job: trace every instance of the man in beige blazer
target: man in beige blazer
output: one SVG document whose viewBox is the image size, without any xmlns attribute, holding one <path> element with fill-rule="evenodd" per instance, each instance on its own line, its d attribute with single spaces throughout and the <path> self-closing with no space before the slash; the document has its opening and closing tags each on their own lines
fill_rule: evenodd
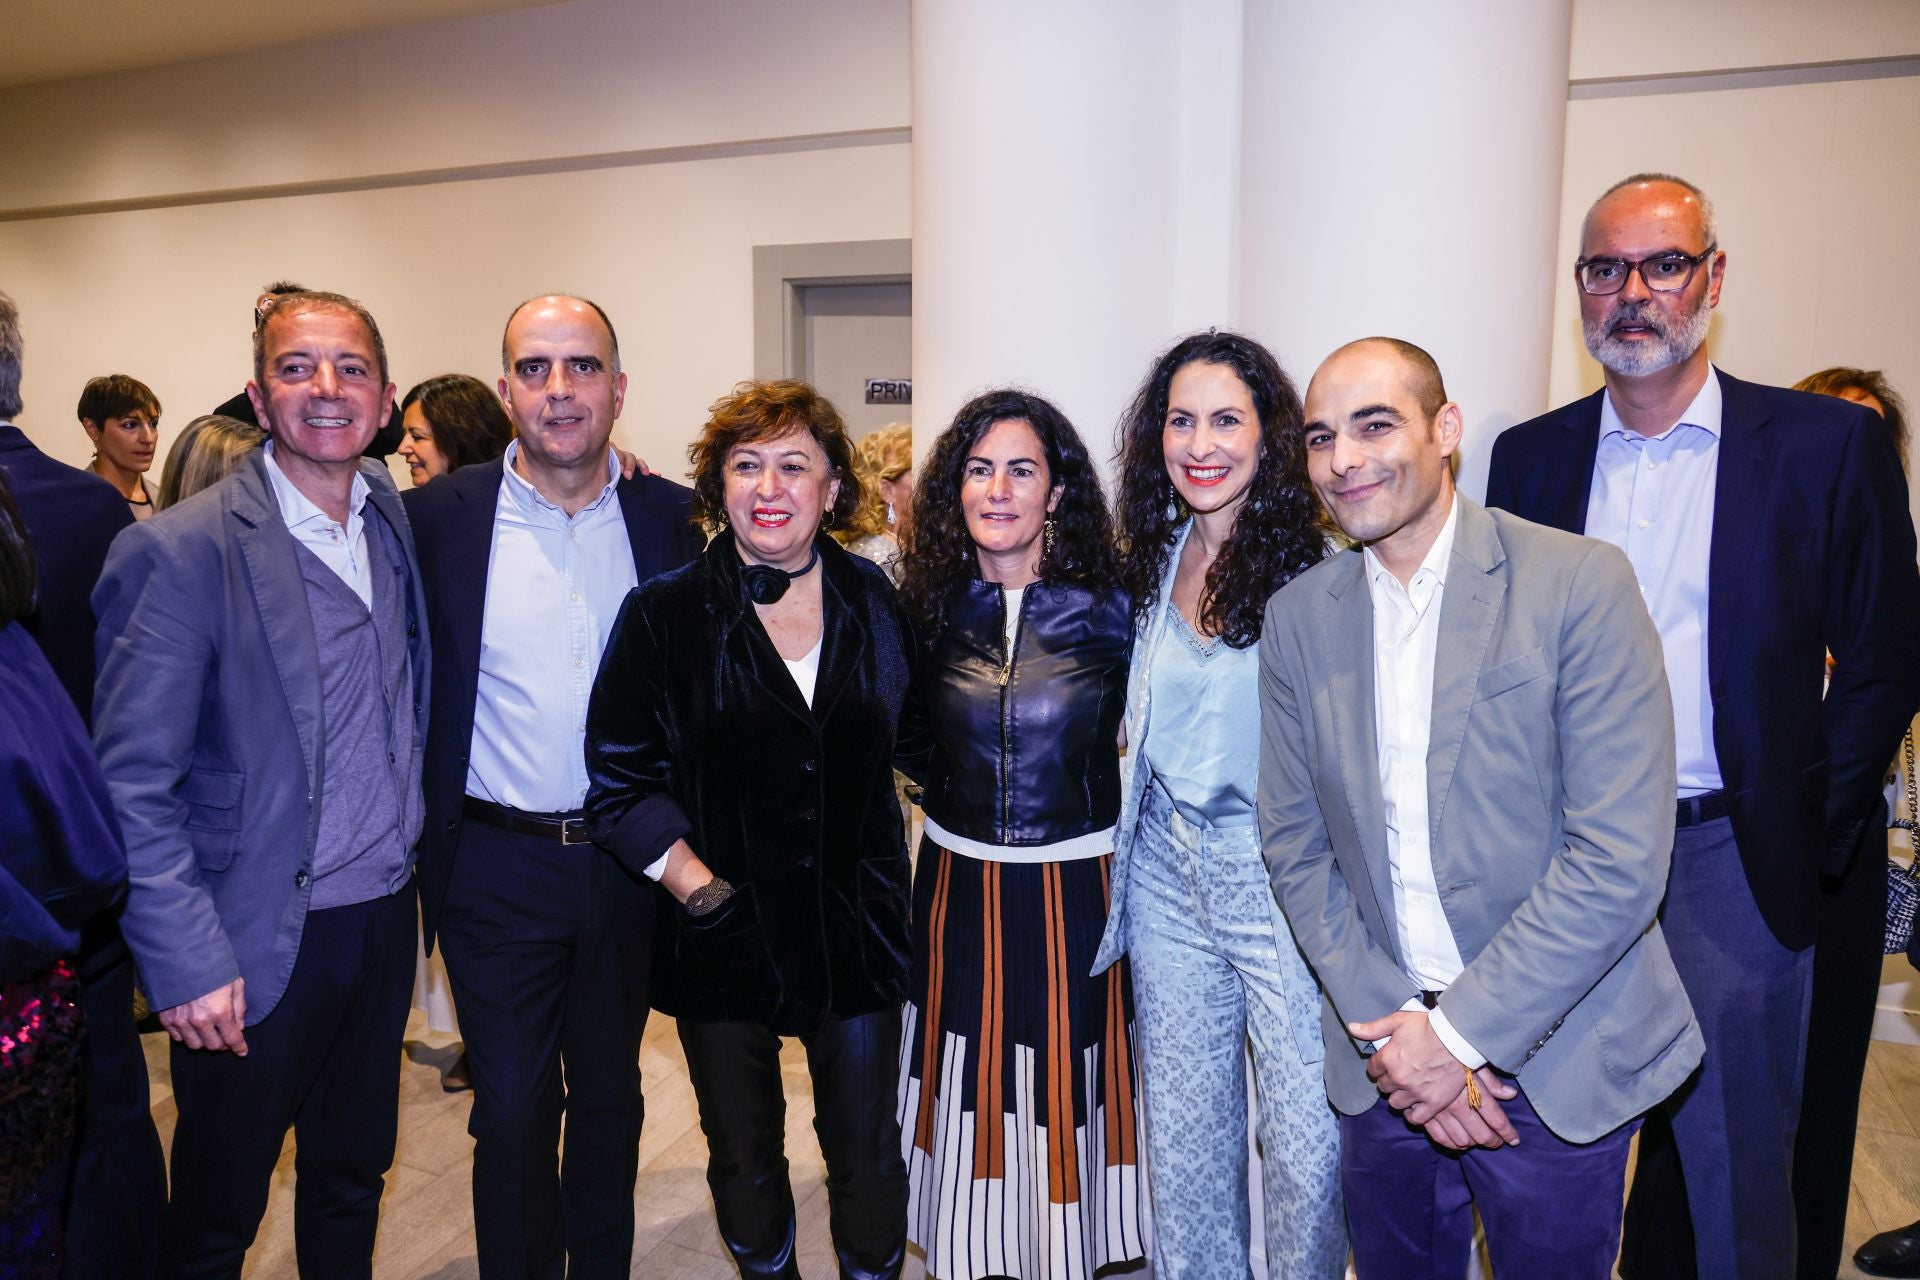
<svg viewBox="0 0 1920 1280">
<path fill-rule="evenodd" d="M 1261 838 L 1275 893 L 1325 991 L 1326 1087 L 1341 1118 L 1343 1181 L 1360 1277 L 1460 1276 L 1478 1207 L 1498 1275 L 1606 1278 L 1617 1251 L 1626 1156 L 1637 1117 L 1677 1088 L 1701 1059 L 1702 1040 L 1654 916 L 1665 888 L 1674 822 L 1672 717 L 1658 638 L 1625 557 L 1613 547 L 1484 509 L 1455 492 L 1450 466 L 1463 424 L 1428 353 L 1395 339 L 1364 339 L 1333 353 L 1309 385 L 1305 442 L 1313 484 L 1341 528 L 1358 544 L 1295 579 L 1270 602 L 1262 643 Z"/>
</svg>

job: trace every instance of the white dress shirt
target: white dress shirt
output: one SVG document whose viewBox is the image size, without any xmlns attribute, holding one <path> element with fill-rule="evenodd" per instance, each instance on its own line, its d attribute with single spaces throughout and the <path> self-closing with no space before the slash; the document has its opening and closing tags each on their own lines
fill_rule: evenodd
<svg viewBox="0 0 1920 1280">
<path fill-rule="evenodd" d="M 372 607 L 372 579 L 362 513 L 370 491 L 365 477 L 355 472 L 351 486 L 348 519 L 344 526 L 335 521 L 294 486 L 275 459 L 273 442 L 269 440 L 262 445 L 270 485 L 285 525 L 296 541 L 307 547 L 356 594 L 369 611 Z"/>
<path fill-rule="evenodd" d="M 1410 980 L 1423 991 L 1443 991 L 1455 981 L 1465 967 L 1442 904 L 1432 860 L 1427 761 L 1431 728 L 1435 658 L 1447 571 L 1460 508 L 1455 500 L 1436 540 L 1405 587 L 1369 548 L 1363 552 L 1373 610 L 1374 722 L 1399 952 Z M 1442 1009 L 1430 1010 L 1430 1022 L 1447 1050 L 1471 1069 L 1487 1060 L 1452 1028 Z M 1403 1008 L 1424 1008 L 1416 997 Z"/>
<path fill-rule="evenodd" d="M 1673 426 L 1650 438 L 1624 426 L 1608 392 L 1603 399 L 1585 533 L 1625 550 L 1660 637 L 1675 715 L 1678 796 L 1687 797 L 1723 787 L 1712 734 L 1713 718 L 1708 677 L 1708 580 L 1722 416 L 1722 392 L 1717 371 L 1711 369 L 1701 389 Z"/>
<path fill-rule="evenodd" d="M 518 472 L 519 441 L 507 445 L 493 526 L 466 794 L 512 808 L 535 813 L 563 813 L 581 809 L 587 789 L 583 738 L 589 697 L 611 626 L 637 575 L 616 486 L 620 477 L 617 457 L 608 451 L 608 484 L 592 502 L 571 516 L 545 498 Z M 664 853 L 646 872 L 657 880 L 666 862 Z"/>
</svg>

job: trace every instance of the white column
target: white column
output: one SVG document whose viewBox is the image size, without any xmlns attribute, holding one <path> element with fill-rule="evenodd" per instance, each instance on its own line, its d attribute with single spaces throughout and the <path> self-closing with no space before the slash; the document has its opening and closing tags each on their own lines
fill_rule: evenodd
<svg viewBox="0 0 1920 1280">
<path fill-rule="evenodd" d="M 1569 64 L 1571 0 L 1477 0 L 1467 2 L 1260 0 L 1247 4 L 1239 256 L 1242 323 L 1272 347 L 1302 386 L 1325 354 L 1350 339 L 1379 333 L 1412 341 L 1433 353 L 1468 421 L 1461 477 L 1467 493 L 1482 494 L 1488 453 L 1497 431 L 1546 409 L 1554 278 L 1569 265 L 1555 260 Z"/>
<path fill-rule="evenodd" d="M 922 456 L 965 398 L 990 386 L 1017 382 L 1053 400 L 1078 427 L 1096 458 L 1108 458 L 1117 415 L 1154 354 L 1185 329 L 1227 323 L 1236 189 L 1240 0 L 916 0 L 912 9 L 915 449 Z"/>
</svg>

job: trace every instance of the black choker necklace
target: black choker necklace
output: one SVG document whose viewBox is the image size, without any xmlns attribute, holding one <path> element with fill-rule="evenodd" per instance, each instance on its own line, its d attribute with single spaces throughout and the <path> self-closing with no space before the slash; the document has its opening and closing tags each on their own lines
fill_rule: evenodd
<svg viewBox="0 0 1920 1280">
<path fill-rule="evenodd" d="M 781 599 L 787 591 L 792 581 L 812 571 L 819 559 L 819 548 L 815 545 L 809 560 L 801 569 L 790 572 L 766 565 L 742 565 L 741 576 L 746 595 L 756 604 L 769 605 Z"/>
</svg>

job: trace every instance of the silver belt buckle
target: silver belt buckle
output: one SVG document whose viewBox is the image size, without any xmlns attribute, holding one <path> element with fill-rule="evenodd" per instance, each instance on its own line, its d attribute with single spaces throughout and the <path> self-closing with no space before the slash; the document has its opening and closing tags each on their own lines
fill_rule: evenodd
<svg viewBox="0 0 1920 1280">
<path fill-rule="evenodd" d="M 560 824 L 560 839 L 563 846 L 584 845 L 593 843 L 583 830 L 577 840 L 573 834 L 576 826 L 581 826 L 586 822 L 584 818 L 563 819 Z"/>
</svg>

